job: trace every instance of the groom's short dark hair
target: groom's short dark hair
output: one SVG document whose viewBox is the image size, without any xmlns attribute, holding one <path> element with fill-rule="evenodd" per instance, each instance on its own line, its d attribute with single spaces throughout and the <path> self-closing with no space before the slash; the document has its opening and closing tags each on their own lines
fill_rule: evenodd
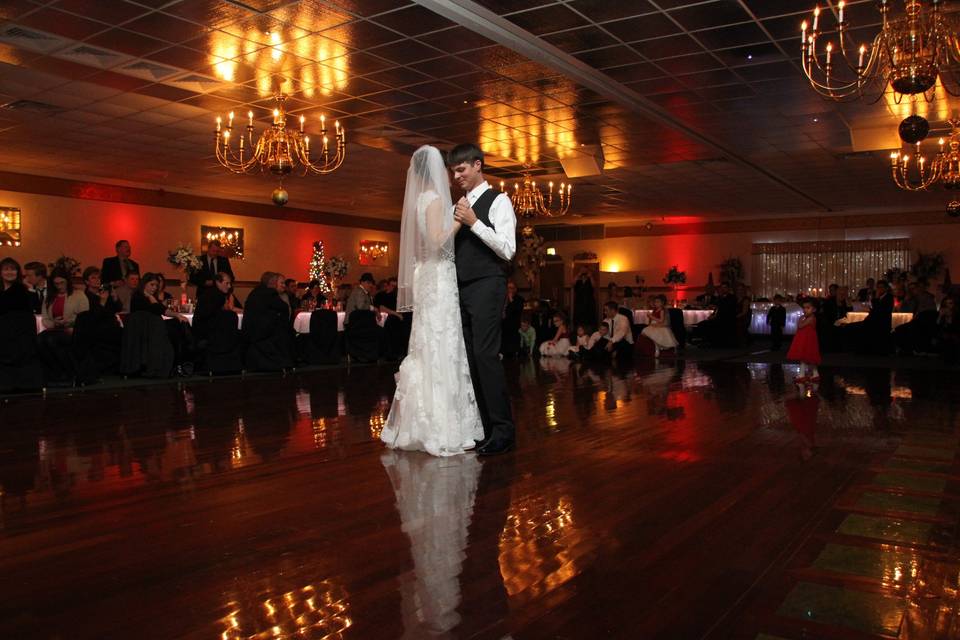
<svg viewBox="0 0 960 640">
<path fill-rule="evenodd" d="M 472 163 L 476 161 L 480 161 L 482 170 L 484 167 L 484 154 L 478 145 L 471 143 L 464 143 L 456 146 L 447 153 L 447 166 L 454 167 L 463 163 Z"/>
</svg>

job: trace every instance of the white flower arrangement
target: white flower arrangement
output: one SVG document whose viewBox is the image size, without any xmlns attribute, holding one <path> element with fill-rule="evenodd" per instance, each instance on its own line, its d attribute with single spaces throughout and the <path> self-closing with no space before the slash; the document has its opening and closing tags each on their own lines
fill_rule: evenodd
<svg viewBox="0 0 960 640">
<path fill-rule="evenodd" d="M 324 275 L 327 277 L 328 281 L 340 281 L 345 277 L 348 271 L 349 265 L 346 259 L 339 255 L 332 257 L 324 263 Z"/>
<path fill-rule="evenodd" d="M 191 244 L 179 244 L 175 249 L 168 251 L 168 262 L 180 270 L 188 274 L 198 271 L 202 266 L 201 260 L 195 255 Z"/>
</svg>

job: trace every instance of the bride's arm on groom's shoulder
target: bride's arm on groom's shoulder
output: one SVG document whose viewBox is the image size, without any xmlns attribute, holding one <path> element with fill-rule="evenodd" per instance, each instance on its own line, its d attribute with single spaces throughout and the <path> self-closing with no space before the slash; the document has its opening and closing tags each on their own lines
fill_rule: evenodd
<svg viewBox="0 0 960 640">
<path fill-rule="evenodd" d="M 478 219 L 470 228 L 482 241 L 502 259 L 508 261 L 512 260 L 516 252 L 516 217 L 511 200 L 506 194 L 502 193 L 496 197 L 489 210 L 489 218 L 494 227 L 488 226 Z"/>
</svg>

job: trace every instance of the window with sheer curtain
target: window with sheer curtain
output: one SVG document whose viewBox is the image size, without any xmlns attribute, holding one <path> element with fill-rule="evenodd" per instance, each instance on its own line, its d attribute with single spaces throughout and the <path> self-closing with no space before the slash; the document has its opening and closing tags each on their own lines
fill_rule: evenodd
<svg viewBox="0 0 960 640">
<path fill-rule="evenodd" d="M 854 294 L 867 278 L 882 279 L 889 268 L 908 270 L 910 265 L 911 255 L 908 238 L 880 240 L 828 241 L 773 243 L 753 243 L 753 266 L 751 279 L 755 295 L 771 298 L 776 292 L 784 295 L 824 290 L 832 283 L 850 287 Z"/>
</svg>

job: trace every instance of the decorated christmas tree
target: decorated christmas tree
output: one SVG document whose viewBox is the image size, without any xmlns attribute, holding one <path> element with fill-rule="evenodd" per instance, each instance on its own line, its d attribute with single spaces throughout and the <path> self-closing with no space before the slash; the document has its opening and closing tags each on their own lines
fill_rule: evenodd
<svg viewBox="0 0 960 640">
<path fill-rule="evenodd" d="M 322 241 L 318 241 L 313 242 L 313 253 L 310 262 L 308 272 L 308 279 L 311 281 L 315 280 L 319 281 L 322 293 L 330 293 L 330 288 L 326 273 L 326 260 Z"/>
</svg>

